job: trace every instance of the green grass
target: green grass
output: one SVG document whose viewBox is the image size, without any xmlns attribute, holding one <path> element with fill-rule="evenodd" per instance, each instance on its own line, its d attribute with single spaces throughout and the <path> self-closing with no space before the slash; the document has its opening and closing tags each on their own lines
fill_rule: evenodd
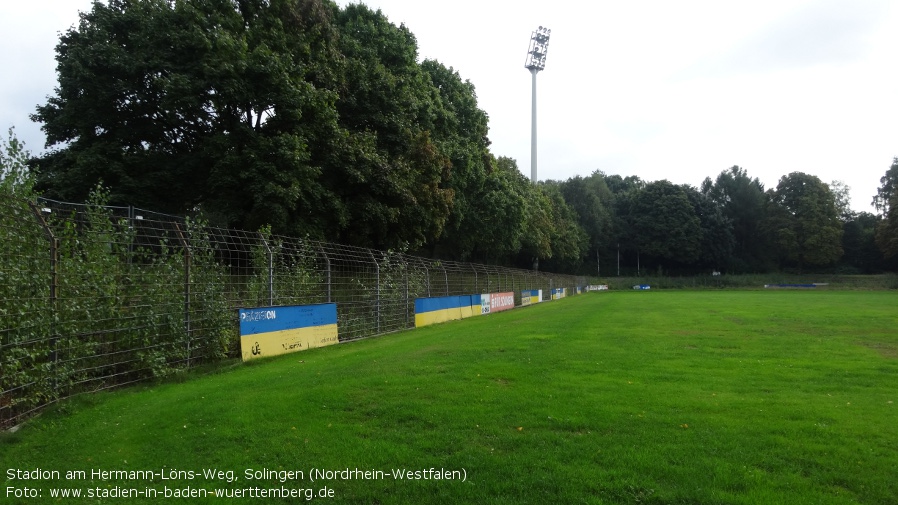
<svg viewBox="0 0 898 505">
<path fill-rule="evenodd" d="M 0 437 L 0 469 L 91 470 L 232 470 L 240 480 L 231 483 L 199 477 L 192 481 L 5 481 L 4 487 L 36 486 L 43 495 L 26 503 L 57 503 L 49 497 L 50 487 L 219 488 L 331 488 L 335 496 L 324 503 L 442 503 L 867 504 L 898 504 L 898 293 L 879 291 L 678 291 L 595 293 L 498 314 L 290 355 L 186 380 L 78 398 L 38 417 L 15 433 Z M 309 469 L 429 469 L 464 470 L 467 480 L 310 480 Z M 246 480 L 245 469 L 305 471 L 305 480 Z M 65 503 L 158 503 L 160 499 L 90 499 Z M 293 503 L 306 500 L 245 499 L 239 503 Z M 221 497 L 183 503 L 229 503 Z"/>
</svg>

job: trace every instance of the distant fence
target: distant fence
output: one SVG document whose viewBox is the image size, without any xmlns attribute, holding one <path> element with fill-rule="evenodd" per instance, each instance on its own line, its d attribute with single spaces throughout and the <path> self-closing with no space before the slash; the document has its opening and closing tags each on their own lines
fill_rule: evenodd
<svg viewBox="0 0 898 505">
<path fill-rule="evenodd" d="M 191 220 L 128 207 L 77 205 L 41 199 L 32 203 L 4 196 L 0 205 L 0 428 L 14 425 L 48 404 L 74 395 L 137 382 L 239 354 L 238 308 L 326 303 L 337 303 L 341 342 L 415 327 L 415 298 L 476 293 L 514 292 L 518 306 L 522 290 L 570 289 L 587 284 L 587 278 L 432 259 L 255 232 L 213 228 Z"/>
</svg>

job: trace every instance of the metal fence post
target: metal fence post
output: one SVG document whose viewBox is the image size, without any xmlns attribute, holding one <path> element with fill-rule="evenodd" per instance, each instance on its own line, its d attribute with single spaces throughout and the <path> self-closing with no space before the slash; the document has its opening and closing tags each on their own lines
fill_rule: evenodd
<svg viewBox="0 0 898 505">
<path fill-rule="evenodd" d="M 441 265 L 443 269 L 444 273 L 445 282 L 446 288 L 446 296 L 449 296 L 450 294 L 449 282 L 448 277 L 448 272 L 444 265 Z"/>
<path fill-rule="evenodd" d="M 376 275 L 376 296 L 375 307 L 376 329 L 376 333 L 380 334 L 381 308 L 381 298 L 380 275 L 380 271 L 379 264 L 376 259 L 372 250 L 369 250 L 369 254 L 371 257 L 375 267 Z"/>
<path fill-rule="evenodd" d="M 191 267 L 191 256 L 189 244 L 178 223 L 172 222 L 180 243 L 184 250 L 184 315 L 185 329 L 187 337 L 187 368 L 190 369 L 192 335 L 191 332 L 191 316 L 190 312 L 191 296 L 191 285 L 190 281 Z"/>
<path fill-rule="evenodd" d="M 58 378 L 57 367 L 59 359 L 58 356 L 58 343 L 59 337 L 56 327 L 56 321 L 58 317 L 58 288 L 59 284 L 58 269 L 58 260 L 59 240 L 55 235 L 41 213 L 41 210 L 33 203 L 29 201 L 29 205 L 42 228 L 47 236 L 50 248 L 50 279 L 49 292 L 51 317 L 50 318 L 50 333 L 52 341 L 52 354 L 54 390 L 58 390 Z"/>
<path fill-rule="evenodd" d="M 409 327 L 410 323 L 409 312 L 410 299 L 409 272 L 409 267 L 405 257 L 401 256 L 404 272 L 405 282 L 405 301 L 406 299 L 405 307 L 406 323 L 406 327 Z"/>
<path fill-rule="evenodd" d="M 259 231 L 259 236 L 268 253 L 268 286 L 269 302 L 269 306 L 274 306 L 273 269 L 273 252 L 268 242 L 263 234 Z"/>
<path fill-rule="evenodd" d="M 324 250 L 323 247 L 319 246 L 319 250 L 325 260 L 326 268 L 326 299 L 327 303 L 332 303 L 332 293 L 331 270 L 331 264 L 330 259 Z"/>
</svg>

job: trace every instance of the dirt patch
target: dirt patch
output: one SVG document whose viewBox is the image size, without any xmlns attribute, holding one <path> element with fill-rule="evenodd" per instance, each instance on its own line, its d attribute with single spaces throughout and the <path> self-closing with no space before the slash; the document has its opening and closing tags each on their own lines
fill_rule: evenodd
<svg viewBox="0 0 898 505">
<path fill-rule="evenodd" d="M 891 359 L 898 359 L 898 344 L 878 342 L 861 342 L 860 345 L 876 351 L 883 357 Z"/>
</svg>

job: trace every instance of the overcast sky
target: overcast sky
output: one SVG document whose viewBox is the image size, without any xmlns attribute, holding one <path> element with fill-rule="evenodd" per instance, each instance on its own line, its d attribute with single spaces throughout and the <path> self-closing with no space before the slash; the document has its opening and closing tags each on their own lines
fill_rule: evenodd
<svg viewBox="0 0 898 505">
<path fill-rule="evenodd" d="M 531 32 L 541 25 L 552 29 L 545 71 L 538 73 L 538 175 L 540 180 L 586 176 L 598 169 L 607 173 L 696 185 L 736 164 L 772 189 L 781 177 L 795 170 L 815 175 L 825 182 L 840 180 L 852 188 L 852 207 L 859 211 L 873 211 L 869 204 L 898 149 L 898 2 L 887 0 L 721 0 L 568 1 L 456 0 L 450 3 L 421 0 L 367 0 L 366 5 L 381 10 L 395 24 L 405 23 L 418 39 L 419 59 L 436 59 L 475 85 L 480 106 L 489 116 L 492 153 L 516 159 L 523 174 L 530 176 L 531 73 L 524 67 Z M 15 125 L 17 137 L 36 155 L 44 150 L 44 135 L 28 117 L 56 86 L 54 50 L 59 34 L 77 22 L 78 11 L 90 9 L 90 0 L 32 0 L 23 2 L 4 1 L 0 7 L 0 69 L 0 121 L 4 140 L 7 127 Z"/>
</svg>

